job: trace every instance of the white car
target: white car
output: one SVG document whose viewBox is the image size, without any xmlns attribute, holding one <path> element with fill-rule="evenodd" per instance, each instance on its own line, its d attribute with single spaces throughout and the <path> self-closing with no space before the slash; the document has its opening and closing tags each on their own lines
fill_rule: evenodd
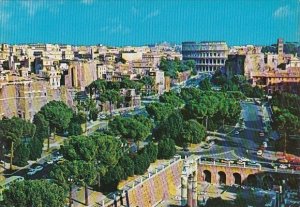
<svg viewBox="0 0 300 207">
<path fill-rule="evenodd" d="M 258 150 L 257 153 L 258 156 L 262 156 L 263 153 L 262 150 Z"/>
<path fill-rule="evenodd" d="M 281 164 L 280 163 L 279 168 L 283 169 L 287 169 L 287 166 L 283 164 Z"/>
<path fill-rule="evenodd" d="M 239 131 L 235 131 L 235 135 L 239 135 Z"/>
<path fill-rule="evenodd" d="M 105 119 L 107 117 L 105 115 L 101 115 L 100 117 L 101 119 Z"/>
<path fill-rule="evenodd" d="M 37 171 L 34 169 L 30 169 L 28 173 L 26 174 L 29 175 L 34 175 Z"/>
<path fill-rule="evenodd" d="M 240 160 L 243 162 L 249 162 L 250 160 L 248 158 L 242 157 Z"/>
<path fill-rule="evenodd" d="M 39 171 L 43 170 L 43 167 L 42 166 L 38 166 L 33 170 L 37 171 Z"/>
<path fill-rule="evenodd" d="M 239 160 L 238 162 L 237 160 L 237 164 L 242 165 L 244 165 L 246 163 L 241 160 Z"/>
<path fill-rule="evenodd" d="M 255 163 L 257 162 L 251 160 L 251 161 L 248 162 L 248 164 L 253 165 L 257 165 L 259 163 Z"/>
<path fill-rule="evenodd" d="M 53 164 L 54 163 L 53 160 L 49 160 L 48 162 L 47 160 L 47 164 Z"/>
</svg>

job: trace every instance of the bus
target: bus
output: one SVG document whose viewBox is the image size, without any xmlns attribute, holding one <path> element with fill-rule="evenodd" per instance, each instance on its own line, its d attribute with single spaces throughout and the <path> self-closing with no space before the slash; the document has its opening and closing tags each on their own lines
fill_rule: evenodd
<svg viewBox="0 0 300 207">
<path fill-rule="evenodd" d="M 4 190 L 9 188 L 10 185 L 16 182 L 24 181 L 24 177 L 20 176 L 12 176 L 8 178 L 7 178 L 4 180 L 0 182 L 0 201 L 3 201 L 3 192 Z"/>
</svg>

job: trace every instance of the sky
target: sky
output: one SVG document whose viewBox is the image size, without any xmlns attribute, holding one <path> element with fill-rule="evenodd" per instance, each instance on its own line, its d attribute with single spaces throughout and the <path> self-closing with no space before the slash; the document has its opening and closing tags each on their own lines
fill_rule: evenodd
<svg viewBox="0 0 300 207">
<path fill-rule="evenodd" d="M 27 43 L 57 43 L 77 45 L 90 45 L 101 44 L 114 46 L 143 45 L 163 42 L 180 43 L 184 41 L 216 41 L 221 40 L 225 41 L 230 45 L 243 45 L 247 44 L 266 45 L 275 43 L 278 37 L 284 38 L 285 41 L 300 42 L 300 0 L 120 0 L 116 1 L 110 0 L 0 0 L 0 43 L 16 44 Z"/>
</svg>

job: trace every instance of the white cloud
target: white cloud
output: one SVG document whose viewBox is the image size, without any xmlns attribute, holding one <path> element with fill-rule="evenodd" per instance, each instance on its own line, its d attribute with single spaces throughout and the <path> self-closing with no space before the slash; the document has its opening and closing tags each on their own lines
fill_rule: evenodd
<svg viewBox="0 0 300 207">
<path fill-rule="evenodd" d="M 21 6 L 30 17 L 32 17 L 40 10 L 44 10 L 56 15 L 57 14 L 59 13 L 59 6 L 63 4 L 64 3 L 62 0 L 52 1 L 50 2 L 46 0 L 27 0 L 25 1 L 20 1 Z"/>
<path fill-rule="evenodd" d="M 288 16 L 291 11 L 290 10 L 289 6 L 287 4 L 286 6 L 282 6 L 280 7 L 276 10 L 275 10 L 273 14 L 275 18 L 276 17 L 279 18 Z"/>
<path fill-rule="evenodd" d="M 160 13 L 160 11 L 158 10 L 154 10 L 156 11 L 153 11 L 147 14 L 147 15 L 144 20 L 147 20 L 155 17 L 159 15 Z"/>
<path fill-rule="evenodd" d="M 22 7 L 25 9 L 30 16 L 34 16 L 37 11 L 41 8 L 43 7 L 44 3 L 44 1 L 29 0 L 27 1 L 22 1 L 20 2 Z"/>
<path fill-rule="evenodd" d="M 7 26 L 6 24 L 7 24 L 11 16 L 11 15 L 6 8 L 6 6 L 8 2 L 3 0 L 0 0 L 0 27 Z"/>
<path fill-rule="evenodd" d="M 81 3 L 86 4 L 92 4 L 93 2 L 93 0 L 81 0 Z"/>
<path fill-rule="evenodd" d="M 7 22 L 8 22 L 10 18 L 10 14 L 6 12 L 5 11 L 0 9 L 0 26 L 5 26 Z"/>
<path fill-rule="evenodd" d="M 123 34 L 129 34 L 130 32 L 130 28 L 129 28 L 125 26 L 120 23 L 119 24 L 111 26 L 106 26 L 101 28 L 100 31 L 102 32 L 106 32 L 110 34 L 118 34 L 116 33 Z"/>
</svg>

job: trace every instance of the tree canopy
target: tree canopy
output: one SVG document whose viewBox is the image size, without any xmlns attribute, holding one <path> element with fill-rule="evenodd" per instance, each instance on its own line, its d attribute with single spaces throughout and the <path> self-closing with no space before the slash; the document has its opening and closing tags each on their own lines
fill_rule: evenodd
<svg viewBox="0 0 300 207">
<path fill-rule="evenodd" d="M 8 207 L 33 206 L 40 207 L 44 206 L 51 207 L 64 207 L 65 205 L 66 192 L 63 188 L 56 184 L 43 180 L 31 180 L 29 181 L 25 181 L 13 183 L 8 189 L 4 191 L 4 206 Z"/>
<path fill-rule="evenodd" d="M 73 113 L 71 109 L 64 103 L 60 101 L 51 101 L 45 105 L 41 108 L 40 113 L 44 115 L 45 119 L 49 122 L 51 131 L 53 132 L 56 130 L 62 131 L 68 128 L 70 122 L 73 115 Z"/>
</svg>

